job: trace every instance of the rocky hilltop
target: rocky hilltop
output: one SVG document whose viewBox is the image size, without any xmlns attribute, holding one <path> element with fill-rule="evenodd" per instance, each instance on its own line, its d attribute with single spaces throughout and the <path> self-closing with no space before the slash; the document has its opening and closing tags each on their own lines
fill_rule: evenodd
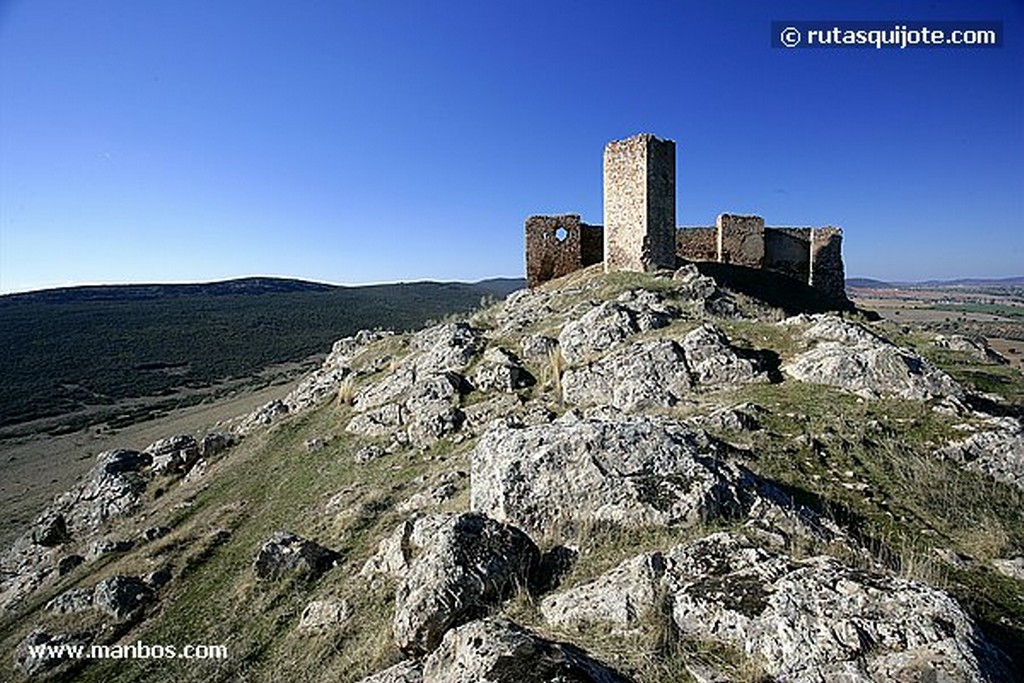
<svg viewBox="0 0 1024 683">
<path fill-rule="evenodd" d="M 580 271 L 467 316 L 407 335 L 371 330 L 337 342 L 323 365 L 288 395 L 207 435 L 171 435 L 155 444 L 103 453 L 82 483 L 56 499 L 3 557 L 2 632 L 9 658 L 4 677 L 96 681 L 361 681 L 365 683 L 585 681 L 1020 681 L 1024 635 L 1024 440 L 1021 407 L 965 384 L 928 358 L 931 347 L 985 364 L 989 357 L 869 322 L 857 312 L 807 314 L 768 305 L 774 299 L 731 290 L 693 265 L 648 275 Z M 219 659 L 42 657 L 36 645 L 224 645 L 229 656 Z"/>
</svg>

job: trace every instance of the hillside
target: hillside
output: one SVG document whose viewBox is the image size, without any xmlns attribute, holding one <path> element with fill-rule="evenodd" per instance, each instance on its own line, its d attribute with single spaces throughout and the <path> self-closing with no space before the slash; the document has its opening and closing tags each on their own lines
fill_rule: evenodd
<svg viewBox="0 0 1024 683">
<path fill-rule="evenodd" d="M 0 297 L 0 427 L 51 416 L 65 416 L 92 406 L 111 406 L 124 399 L 145 396 L 168 396 L 179 390 L 203 388 L 225 379 L 249 377 L 265 367 L 323 353 L 333 340 L 364 327 L 385 327 L 401 330 L 415 329 L 430 320 L 478 306 L 483 297 L 499 298 L 523 285 L 519 280 L 497 280 L 471 284 L 426 282 L 356 287 L 343 287 L 285 279 L 250 278 L 204 284 L 97 286 L 57 289 Z M 102 413 L 64 421 L 66 427 L 104 420 Z M 123 412 L 114 407 L 108 411 L 112 416 Z"/>
<path fill-rule="evenodd" d="M 995 371 L 1020 397 L 1024 376 L 990 361 L 981 339 L 943 338 L 848 311 L 826 312 L 804 292 L 782 293 L 771 283 L 710 264 L 648 275 L 584 270 L 453 320 L 408 333 L 360 332 L 335 342 L 323 364 L 291 392 L 213 433 L 182 434 L 101 454 L 84 481 L 52 504 L 3 557 L 0 636 L 14 680 L 139 681 L 359 681 L 363 683 L 759 681 L 1013 681 L 1024 675 L 1024 403 L 981 390 L 974 380 Z M 201 644 L 203 659 L 166 657 Z M 93 645 L 120 658 L 89 659 Z"/>
</svg>

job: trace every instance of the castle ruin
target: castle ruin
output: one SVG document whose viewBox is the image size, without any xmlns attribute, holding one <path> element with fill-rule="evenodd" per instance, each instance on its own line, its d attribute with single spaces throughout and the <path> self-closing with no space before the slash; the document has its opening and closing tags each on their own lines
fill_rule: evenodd
<svg viewBox="0 0 1024 683">
<path fill-rule="evenodd" d="M 844 268 L 841 251 L 842 231 L 836 227 L 766 227 L 762 217 L 720 214 L 714 226 L 675 226 L 675 143 L 646 133 L 606 144 L 604 152 L 604 226 L 584 224 L 578 214 L 534 215 L 525 222 L 527 279 L 530 288 L 596 263 L 604 263 L 605 271 L 649 271 L 676 267 L 679 261 L 716 262 L 780 273 L 814 287 L 828 299 L 838 303 L 846 302 Z"/>
</svg>

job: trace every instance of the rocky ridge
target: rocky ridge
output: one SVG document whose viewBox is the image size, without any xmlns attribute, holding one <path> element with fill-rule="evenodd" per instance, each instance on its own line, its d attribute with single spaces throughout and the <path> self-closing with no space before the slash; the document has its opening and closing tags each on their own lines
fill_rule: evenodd
<svg viewBox="0 0 1024 683">
<path fill-rule="evenodd" d="M 237 420 L 230 433 L 170 436 L 142 449 L 105 452 L 82 484 L 57 499 L 3 558 L 5 578 L 0 604 L 31 627 L 18 650 L 20 671 L 34 676 L 60 665 L 25 657 L 26 646 L 39 642 L 113 642 L 176 596 L 177 573 L 124 574 L 89 583 L 90 567 L 138 553 L 165 560 L 180 545 L 201 544 L 190 563 L 234 542 L 232 532 L 212 526 L 205 536 L 183 528 L 149 526 L 126 538 L 123 531 L 160 508 L 156 485 L 186 510 L 215 475 L 208 466 L 228 467 L 238 448 L 299 428 L 306 446 L 295 458 L 322 459 L 351 447 L 346 466 L 352 473 L 420 471 L 393 501 L 360 487 L 344 488 L 314 507 L 309 538 L 279 528 L 248 548 L 255 596 L 288 585 L 310 599 L 294 616 L 294 633 L 321 639 L 369 623 L 367 596 L 391 595 L 385 614 L 393 647 L 364 681 L 618 681 L 659 679 L 631 658 L 583 650 L 595 628 L 643 642 L 652 632 L 679 643 L 710 643 L 731 653 L 730 664 L 682 656 L 680 674 L 706 680 L 755 666 L 771 679 L 788 681 L 1005 680 L 1016 665 L 965 608 L 945 589 L 900 576 L 858 527 L 846 525 L 800 492 L 758 473 L 758 445 L 775 436 L 760 424 L 778 417 L 775 407 L 747 401 L 774 387 L 823 385 L 861 401 L 901 401 L 975 431 L 934 446 L 931 457 L 1020 489 L 1024 446 L 1019 420 L 978 413 L 968 390 L 920 354 L 857 322 L 831 313 L 756 321 L 741 301 L 690 265 L 676 272 L 634 279 L 578 274 L 535 290 L 519 292 L 463 322 L 443 323 L 407 336 L 368 331 L 336 343 L 325 363 L 290 394 Z M 369 552 L 360 549 L 362 529 L 399 520 Z M 301 425 L 329 410 L 336 430 L 308 436 Z M 53 630 L 71 615 L 96 614 L 91 631 Z M 606 546 L 620 534 L 633 535 L 637 545 Z M 32 606 L 36 595 L 50 595 L 43 612 Z M 218 513 L 231 525 L 241 516 L 232 509 Z M 337 598 L 352 582 L 364 587 Z M 773 338 L 789 346 L 758 345 Z"/>
</svg>

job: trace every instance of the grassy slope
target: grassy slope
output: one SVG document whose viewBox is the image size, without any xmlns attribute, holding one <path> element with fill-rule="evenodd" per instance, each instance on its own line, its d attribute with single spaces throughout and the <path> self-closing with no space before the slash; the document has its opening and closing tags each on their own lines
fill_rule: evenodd
<svg viewBox="0 0 1024 683">
<path fill-rule="evenodd" d="M 140 574 L 166 564 L 176 577 L 161 593 L 160 607 L 132 634 L 130 642 L 227 644 L 232 657 L 226 662 L 103 662 L 81 670 L 81 681 L 354 681 L 398 659 L 389 633 L 394 587 L 386 580 L 370 586 L 355 576 L 378 542 L 403 518 L 393 507 L 414 492 L 429 487 L 422 478 L 469 466 L 466 457 L 474 442 L 442 443 L 425 452 L 400 453 L 360 466 L 350 458 L 361 442 L 342 435 L 321 452 L 306 453 L 305 439 L 342 434 L 351 409 L 336 401 L 248 439 L 217 463 L 200 483 L 167 487 L 159 512 L 143 521 L 124 520 L 124 530 L 165 523 L 174 527 L 173 533 L 101 568 L 81 567 L 33 602 L 36 613 L 45 600 L 75 585 L 87 586 L 112 573 Z M 1019 584 L 996 573 L 984 561 L 1024 550 L 1024 503 L 1021 493 L 928 457 L 932 448 L 957 434 L 952 421 L 915 402 L 864 401 L 831 389 L 789 382 L 701 396 L 704 407 L 749 400 L 769 408 L 762 433 L 720 435 L 751 447 L 749 466 L 854 530 L 893 571 L 949 589 L 1006 650 L 1024 641 L 1024 601 Z M 708 661 L 731 669 L 737 680 L 758 681 L 760 668 L 726 649 L 678 639 L 651 623 L 628 637 L 613 637 L 599 629 L 555 634 L 545 627 L 531 598 L 523 595 L 506 606 L 505 611 L 529 626 L 569 639 L 644 681 L 687 680 L 682 661 Z M 312 585 L 289 582 L 258 584 L 249 566 L 261 541 L 282 527 L 314 539 L 342 553 L 343 564 Z M 594 527 L 574 529 L 558 540 L 580 546 L 582 556 L 565 585 L 576 585 L 644 550 L 670 547 L 708 529 L 629 532 Z M 300 612 L 310 600 L 327 596 L 349 600 L 355 617 L 347 626 L 317 637 L 296 634 Z M 722 323 L 731 337 L 755 348 L 772 348 L 783 360 L 798 349 L 798 342 L 777 327 L 757 322 Z M 26 633 L 32 618 L 0 625 L 4 649 L 10 652 Z M 932 548 L 948 548 L 976 559 L 959 570 L 937 560 Z M 606 294 L 647 281 L 642 276 L 609 277 Z M 55 628 L 85 626 L 80 617 L 50 619 Z M 442 509 L 466 509 L 465 490 Z M 663 333 L 680 337 L 692 325 L 673 325 Z M 813 554 L 818 548 L 793 548 L 797 554 Z M 539 366 L 530 369 L 540 378 L 550 369 Z"/>
</svg>

